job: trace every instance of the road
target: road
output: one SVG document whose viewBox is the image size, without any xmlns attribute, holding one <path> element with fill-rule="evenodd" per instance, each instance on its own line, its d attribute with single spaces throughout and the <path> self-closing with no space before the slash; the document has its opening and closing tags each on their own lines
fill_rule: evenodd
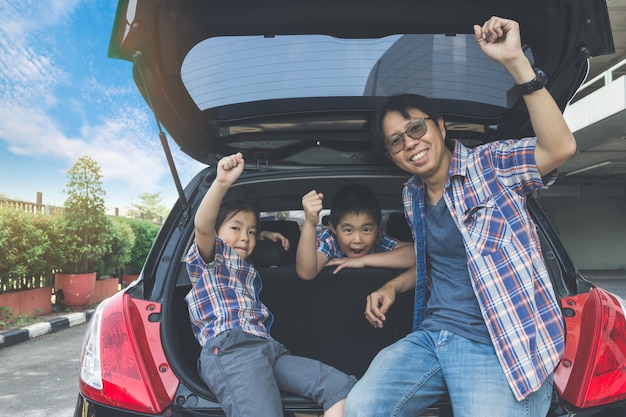
<svg viewBox="0 0 626 417">
<path fill-rule="evenodd" d="M 81 324 L 58 332 L 49 334 L 0 350 L 0 417 L 72 417 L 78 392 L 78 359 L 87 324 Z"/>
</svg>

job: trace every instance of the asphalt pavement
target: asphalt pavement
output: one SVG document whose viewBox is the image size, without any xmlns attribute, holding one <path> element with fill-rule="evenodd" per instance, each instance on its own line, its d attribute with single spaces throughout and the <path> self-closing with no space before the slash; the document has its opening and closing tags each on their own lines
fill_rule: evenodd
<svg viewBox="0 0 626 417">
<path fill-rule="evenodd" d="M 78 394 L 79 357 L 83 338 L 87 328 L 86 323 L 69 327 L 60 332 L 48 333 L 8 348 L 0 349 L 0 417 L 72 417 Z"/>
</svg>

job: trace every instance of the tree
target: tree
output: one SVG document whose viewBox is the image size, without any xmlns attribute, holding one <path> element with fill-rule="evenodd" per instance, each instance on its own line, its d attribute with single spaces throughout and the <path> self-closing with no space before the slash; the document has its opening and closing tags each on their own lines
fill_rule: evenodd
<svg viewBox="0 0 626 417">
<path fill-rule="evenodd" d="M 94 272 L 105 254 L 110 248 L 110 241 L 109 237 L 110 221 L 105 212 L 105 192 L 102 186 L 102 177 L 100 173 L 100 168 L 96 161 L 87 156 L 82 156 L 67 173 L 68 182 L 65 191 L 67 195 L 64 205 L 62 228 L 62 236 L 58 236 L 65 242 L 63 257 L 60 268 L 64 273 L 83 273 Z"/>
<path fill-rule="evenodd" d="M 135 244 L 136 238 L 132 228 L 124 218 L 116 217 L 111 219 L 110 229 L 109 227 L 110 249 L 102 257 L 100 265 L 98 265 L 97 270 L 99 276 L 108 275 L 116 275 L 131 259 L 131 252 Z"/>
<path fill-rule="evenodd" d="M 161 223 L 163 218 L 167 215 L 167 211 L 166 207 L 162 205 L 161 200 L 160 192 L 155 193 L 142 193 L 139 197 L 141 201 L 140 203 L 132 203 L 132 208 L 128 208 L 128 215 L 133 218 L 141 219 L 157 223 Z"/>
<path fill-rule="evenodd" d="M 130 253 L 130 260 L 125 264 L 124 273 L 135 275 L 140 273 L 146 258 L 161 227 L 153 223 L 136 219 L 126 219 L 126 220 L 132 229 L 135 237 L 135 242 Z"/>
</svg>

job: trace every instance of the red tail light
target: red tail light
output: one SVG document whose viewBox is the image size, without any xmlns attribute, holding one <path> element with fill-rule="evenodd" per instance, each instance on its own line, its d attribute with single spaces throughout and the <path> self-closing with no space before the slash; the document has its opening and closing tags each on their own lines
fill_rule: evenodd
<svg viewBox="0 0 626 417">
<path fill-rule="evenodd" d="M 163 352 L 160 337 L 160 325 L 158 320 L 151 321 L 149 316 L 160 313 L 160 304 L 133 299 L 124 292 L 120 292 L 101 304 L 90 321 L 90 326 L 85 337 L 81 354 L 79 388 L 84 396 L 102 404 L 139 412 L 154 414 L 161 412 L 172 403 L 179 381 L 172 372 Z"/>
<path fill-rule="evenodd" d="M 565 313 L 566 341 L 564 356 L 555 373 L 554 379 L 561 398 L 577 407 L 586 408 L 615 402 L 626 398 L 626 310 L 621 299 L 599 288 L 595 288 L 587 293 L 562 299 L 561 303 Z"/>
</svg>

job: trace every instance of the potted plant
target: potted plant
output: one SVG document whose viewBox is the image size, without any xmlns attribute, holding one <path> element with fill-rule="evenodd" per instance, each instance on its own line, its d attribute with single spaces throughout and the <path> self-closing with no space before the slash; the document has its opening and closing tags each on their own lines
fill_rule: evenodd
<svg viewBox="0 0 626 417">
<path fill-rule="evenodd" d="M 57 243 L 63 248 L 58 267 L 61 292 L 59 296 L 61 303 L 65 306 L 75 309 L 82 309 L 89 304 L 90 299 L 95 283 L 97 266 L 101 264 L 103 258 L 110 249 L 110 235 L 111 222 L 105 213 L 105 205 L 104 201 L 105 193 L 103 189 L 99 165 L 91 158 L 87 156 L 82 156 L 67 173 L 68 181 L 65 191 L 67 195 L 60 225 L 60 233 L 57 237 Z"/>
</svg>

